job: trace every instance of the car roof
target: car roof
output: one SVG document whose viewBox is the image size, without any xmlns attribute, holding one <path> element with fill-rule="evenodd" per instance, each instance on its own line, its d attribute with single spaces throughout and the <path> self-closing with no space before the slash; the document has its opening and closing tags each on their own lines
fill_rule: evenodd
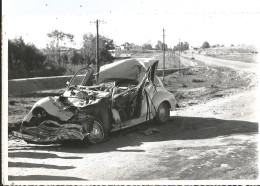
<svg viewBox="0 0 260 186">
<path fill-rule="evenodd" d="M 130 58 L 132 59 L 128 59 L 117 61 L 103 66 L 102 65 L 100 69 L 98 83 L 101 83 L 109 80 L 122 79 L 136 80 L 138 79 L 140 75 L 145 73 L 147 69 L 155 63 L 159 61 L 158 59 L 148 58 Z"/>
</svg>

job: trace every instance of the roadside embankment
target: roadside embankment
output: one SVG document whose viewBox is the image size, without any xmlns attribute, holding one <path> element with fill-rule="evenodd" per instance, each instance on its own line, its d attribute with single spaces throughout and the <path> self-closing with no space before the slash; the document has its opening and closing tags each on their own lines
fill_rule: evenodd
<svg viewBox="0 0 260 186">
<path fill-rule="evenodd" d="M 66 86 L 66 82 L 70 80 L 72 76 L 54 76 L 52 77 L 47 77 L 31 78 L 21 79 L 9 80 L 8 83 L 8 95 L 10 96 L 14 96 L 23 94 L 28 93 L 35 92 L 43 90 L 54 89 L 65 88 Z"/>
</svg>

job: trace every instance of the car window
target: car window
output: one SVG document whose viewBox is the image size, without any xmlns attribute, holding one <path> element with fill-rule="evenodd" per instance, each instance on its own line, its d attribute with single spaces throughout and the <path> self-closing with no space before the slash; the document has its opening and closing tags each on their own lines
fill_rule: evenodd
<svg viewBox="0 0 260 186">
<path fill-rule="evenodd" d="M 70 87 L 73 86 L 77 86 L 82 85 L 83 81 L 88 73 L 89 73 L 89 70 L 86 68 L 79 70 L 76 75 L 75 75 L 70 83 Z"/>
</svg>

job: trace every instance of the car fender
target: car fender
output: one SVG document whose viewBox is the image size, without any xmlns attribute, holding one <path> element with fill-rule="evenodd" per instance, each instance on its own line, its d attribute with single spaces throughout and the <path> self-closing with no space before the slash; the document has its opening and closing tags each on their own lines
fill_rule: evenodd
<svg viewBox="0 0 260 186">
<path fill-rule="evenodd" d="M 33 114 L 32 113 L 35 108 L 42 108 L 49 114 L 58 117 L 60 120 L 65 121 L 69 120 L 69 119 L 75 114 L 67 110 L 63 110 L 66 108 L 65 107 L 58 99 L 58 97 L 50 97 L 50 96 L 42 99 L 35 103 L 28 115 L 22 120 L 28 122 L 29 122 L 33 116 Z"/>
<path fill-rule="evenodd" d="M 159 106 L 162 102 L 166 102 L 169 106 L 171 111 L 175 110 L 177 101 L 176 100 L 173 94 L 167 91 L 168 90 L 164 90 L 160 89 L 162 90 L 158 90 L 154 95 L 152 99 L 152 103 L 151 107 L 152 115 L 155 116 L 156 116 L 156 112 Z"/>
</svg>

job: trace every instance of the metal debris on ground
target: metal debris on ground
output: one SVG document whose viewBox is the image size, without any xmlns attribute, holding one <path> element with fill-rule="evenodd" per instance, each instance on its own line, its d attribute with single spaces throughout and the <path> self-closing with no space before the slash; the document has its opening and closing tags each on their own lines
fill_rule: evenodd
<svg viewBox="0 0 260 186">
<path fill-rule="evenodd" d="M 159 131 L 159 130 L 155 128 L 149 128 L 141 132 L 145 135 L 152 135 L 160 132 Z"/>
</svg>

